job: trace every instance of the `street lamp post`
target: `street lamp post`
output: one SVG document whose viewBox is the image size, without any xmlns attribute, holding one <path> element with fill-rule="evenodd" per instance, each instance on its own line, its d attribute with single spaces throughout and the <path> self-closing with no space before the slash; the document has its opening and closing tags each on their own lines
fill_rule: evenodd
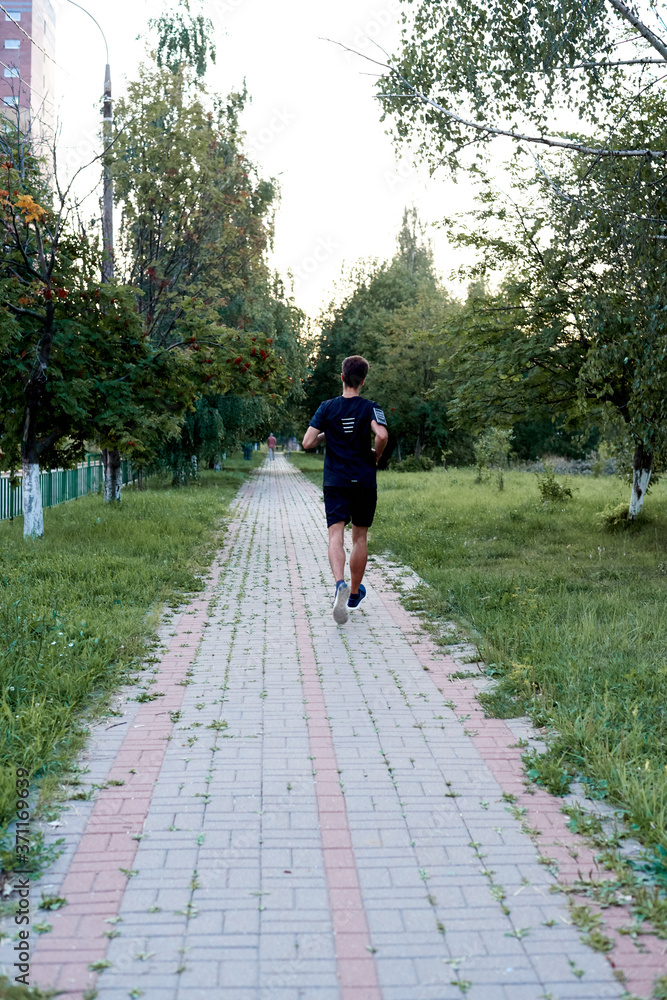
<svg viewBox="0 0 667 1000">
<path fill-rule="evenodd" d="M 113 119 L 111 78 L 108 43 L 104 32 L 96 18 L 85 8 L 73 0 L 67 0 L 74 6 L 86 13 L 96 25 L 102 35 L 106 50 L 106 59 L 103 108 L 103 193 L 102 216 L 103 253 L 102 266 L 102 277 L 104 282 L 112 282 L 114 275 L 114 244 L 113 221 L 113 180 L 108 162 L 108 153 L 112 140 L 112 127 Z"/>
<path fill-rule="evenodd" d="M 108 282 L 114 278 L 114 244 L 113 221 L 113 179 L 108 161 L 108 153 L 112 140 L 112 125 L 113 119 L 110 65 L 107 60 L 105 75 L 105 83 L 103 109 L 103 137 L 104 149 L 103 174 L 103 206 L 102 217 L 103 249 L 102 272 L 103 281 Z"/>
<path fill-rule="evenodd" d="M 99 23 L 91 13 L 74 0 L 67 0 L 73 5 L 85 12 L 94 22 L 102 34 L 106 50 L 106 59 L 103 108 L 103 189 L 102 222 L 103 251 L 102 260 L 102 281 L 107 283 L 113 280 L 114 274 L 113 192 L 113 180 L 109 164 L 109 151 L 112 140 L 112 125 L 113 121 L 111 77 L 108 44 L 105 34 Z M 109 449 L 104 448 L 102 452 L 104 468 L 104 502 L 121 501 L 121 456 L 117 448 Z"/>
</svg>

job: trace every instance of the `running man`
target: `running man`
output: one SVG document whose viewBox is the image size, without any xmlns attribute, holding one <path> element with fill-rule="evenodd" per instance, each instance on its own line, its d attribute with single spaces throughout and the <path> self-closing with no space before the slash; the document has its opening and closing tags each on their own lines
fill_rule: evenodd
<svg viewBox="0 0 667 1000">
<path fill-rule="evenodd" d="M 270 461 L 275 461 L 275 449 L 277 444 L 277 440 L 272 432 L 267 440 L 268 452 Z"/>
<path fill-rule="evenodd" d="M 388 440 L 387 424 L 383 411 L 373 402 L 359 395 L 369 370 L 369 363 L 361 356 L 350 356 L 343 361 L 342 374 L 343 391 L 341 396 L 322 402 L 310 423 L 303 440 L 303 448 L 309 450 L 326 441 L 323 487 L 329 536 L 328 554 L 336 585 L 333 609 L 334 620 L 340 625 L 348 621 L 349 609 L 357 609 L 367 594 L 362 582 L 367 562 L 367 532 L 373 521 L 377 500 L 376 467 Z M 352 521 L 352 550 L 350 558 L 351 586 L 345 582 L 345 566 L 344 529 Z M 375 436 L 375 448 L 371 447 L 371 431 Z"/>
</svg>

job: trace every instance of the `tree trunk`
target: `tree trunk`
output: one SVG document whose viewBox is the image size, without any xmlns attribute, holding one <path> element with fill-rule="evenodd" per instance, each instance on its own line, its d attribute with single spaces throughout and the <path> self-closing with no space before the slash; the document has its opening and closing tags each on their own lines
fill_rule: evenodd
<svg viewBox="0 0 667 1000">
<path fill-rule="evenodd" d="M 400 444 L 400 439 L 397 439 L 396 448 L 396 453 L 398 462 L 401 463 L 402 461 L 401 449 Z"/>
<path fill-rule="evenodd" d="M 191 455 L 191 475 L 194 480 L 198 480 L 198 460 L 197 455 Z"/>
<path fill-rule="evenodd" d="M 38 443 L 37 436 L 37 424 L 54 335 L 54 309 L 52 301 L 47 301 L 44 322 L 44 330 L 39 349 L 39 354 L 33 366 L 30 379 L 25 390 L 26 399 L 21 446 L 21 455 L 23 480 L 24 537 L 36 539 L 44 536 L 43 514 L 39 470 L 39 461 L 40 453 L 44 452 L 58 440 L 62 433 L 55 427 L 46 438 Z"/>
<path fill-rule="evenodd" d="M 648 451 L 642 442 L 637 442 L 633 458 L 633 477 L 632 490 L 629 508 L 629 520 L 634 521 L 641 512 L 651 477 L 653 464 L 653 453 Z"/>
<path fill-rule="evenodd" d="M 121 484 L 122 480 L 121 469 L 121 457 L 118 449 L 103 449 L 102 454 L 104 469 L 104 503 L 115 502 L 120 503 L 121 499 Z"/>
<path fill-rule="evenodd" d="M 22 464 L 23 474 L 23 488 L 24 537 L 35 539 L 44 537 L 43 512 L 40 479 L 39 463 L 23 460 Z"/>
<path fill-rule="evenodd" d="M 421 454 L 422 446 L 421 436 L 418 434 L 416 441 L 414 452 L 415 459 L 419 459 Z"/>
<path fill-rule="evenodd" d="M 141 493 L 144 489 L 143 466 L 139 466 L 137 470 L 137 488 Z"/>
</svg>

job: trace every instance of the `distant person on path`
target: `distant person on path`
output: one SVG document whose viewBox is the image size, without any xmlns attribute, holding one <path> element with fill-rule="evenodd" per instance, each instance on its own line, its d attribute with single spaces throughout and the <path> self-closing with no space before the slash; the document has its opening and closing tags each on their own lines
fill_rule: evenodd
<svg viewBox="0 0 667 1000">
<path fill-rule="evenodd" d="M 333 609 L 334 620 L 340 625 L 348 621 L 349 611 L 358 607 L 367 594 L 362 582 L 367 562 L 367 532 L 373 521 L 377 500 L 376 467 L 388 440 L 387 424 L 383 411 L 377 404 L 359 395 L 369 370 L 369 363 L 361 356 L 350 356 L 343 361 L 342 374 L 343 391 L 341 396 L 322 402 L 312 419 L 303 440 L 303 449 L 309 450 L 326 441 L 323 487 L 329 536 L 329 559 L 336 585 Z M 344 529 L 352 521 L 352 552 L 350 558 L 351 587 L 345 580 L 345 566 Z M 372 432 L 375 436 L 375 449 L 371 440 Z"/>
<path fill-rule="evenodd" d="M 272 432 L 267 440 L 267 444 L 269 453 L 269 459 L 274 462 L 275 459 L 275 449 L 277 444 L 277 440 Z"/>
</svg>

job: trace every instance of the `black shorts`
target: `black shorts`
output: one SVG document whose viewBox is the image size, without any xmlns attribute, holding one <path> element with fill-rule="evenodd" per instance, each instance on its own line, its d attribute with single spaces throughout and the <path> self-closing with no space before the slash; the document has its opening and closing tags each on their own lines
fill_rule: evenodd
<svg viewBox="0 0 667 1000">
<path fill-rule="evenodd" d="M 351 521 L 354 526 L 363 527 L 370 527 L 373 521 L 377 503 L 377 489 L 373 488 L 353 487 L 324 487 L 323 491 L 328 526 L 343 521 L 347 524 Z"/>
</svg>

